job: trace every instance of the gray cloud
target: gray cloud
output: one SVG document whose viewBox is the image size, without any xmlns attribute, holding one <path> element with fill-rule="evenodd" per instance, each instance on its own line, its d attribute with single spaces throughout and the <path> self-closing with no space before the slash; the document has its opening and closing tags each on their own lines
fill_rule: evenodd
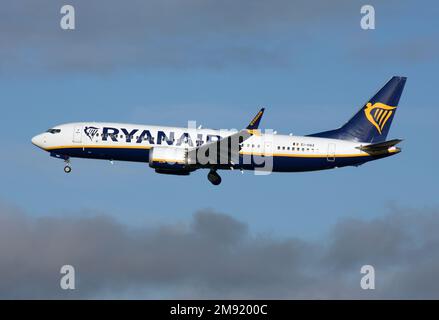
<svg viewBox="0 0 439 320">
<path fill-rule="evenodd" d="M 17 208 L 1 205 L 0 210 L 0 298 L 100 298 L 104 297 L 173 298 L 439 298 L 439 284 L 436 280 L 439 270 L 438 236 L 439 214 L 438 210 L 409 210 L 395 209 L 388 215 L 369 221 L 346 219 L 340 222 L 318 243 L 295 238 L 280 239 L 252 233 L 246 224 L 228 215 L 205 210 L 195 213 L 191 221 L 184 224 L 130 228 L 107 216 L 80 213 L 76 216 L 60 218 L 48 216 L 36 218 L 28 215 Z M 60 266 L 71 263 L 77 271 L 77 290 L 67 293 L 59 288 Z M 364 291 L 359 288 L 360 267 L 365 264 L 375 265 L 377 277 L 375 291 Z"/>
<path fill-rule="evenodd" d="M 420 35 L 415 38 L 406 38 L 402 40 L 396 40 L 389 42 L 378 43 L 379 47 L 379 50 L 371 50 L 371 42 L 359 43 L 349 52 L 349 58 L 358 63 L 363 63 L 368 60 L 372 60 L 375 63 L 385 64 L 392 63 L 428 63 L 436 60 L 436 59 L 439 54 L 439 44 L 431 39 L 437 38 L 437 34 L 428 36 L 426 35 Z"/>
<path fill-rule="evenodd" d="M 200 69 L 220 70 L 226 68 L 298 68 L 313 51 L 321 51 L 322 47 L 343 60 L 347 59 L 355 63 L 414 62 L 433 61 L 439 51 L 436 44 L 437 33 L 433 30 L 420 30 L 417 35 L 408 32 L 403 8 L 394 0 L 384 2 L 372 1 L 367 2 L 376 6 L 379 16 L 391 17 L 376 30 L 381 36 L 366 37 L 364 32 L 359 35 L 360 8 L 365 1 L 317 0 L 311 2 L 304 0 L 242 0 L 238 1 L 226 0 L 145 0 L 118 1 L 114 0 L 98 1 L 76 0 L 69 1 L 76 9 L 76 31 L 64 31 L 58 26 L 61 18 L 60 9 L 66 2 L 59 0 L 22 0 L 3 3 L 0 15 L 0 75 L 15 72 L 78 72 L 103 73 L 121 70 L 141 70 L 146 73 L 153 69 L 175 70 Z M 395 30 L 407 35 L 402 40 L 392 35 Z M 332 46 L 328 44 L 327 39 L 334 39 Z"/>
<path fill-rule="evenodd" d="M 23 70 L 45 70 L 62 72 L 77 71 L 105 72 L 125 68 L 173 68 L 206 67 L 216 69 L 231 66 L 245 66 L 283 67 L 294 62 L 298 52 L 307 52 L 307 44 L 318 26 L 343 21 L 342 17 L 351 16 L 359 11 L 360 2 L 332 1 L 314 1 L 312 5 L 307 1 L 276 0 L 272 1 L 259 0 L 225 1 L 201 0 L 133 0 L 128 2 L 75 0 L 68 2 L 76 8 L 76 31 L 62 31 L 59 26 L 61 16 L 59 10 L 66 1 L 40 0 L 24 0 L 4 3 L 0 15 L 0 71 L 5 72 L 19 68 Z"/>
</svg>

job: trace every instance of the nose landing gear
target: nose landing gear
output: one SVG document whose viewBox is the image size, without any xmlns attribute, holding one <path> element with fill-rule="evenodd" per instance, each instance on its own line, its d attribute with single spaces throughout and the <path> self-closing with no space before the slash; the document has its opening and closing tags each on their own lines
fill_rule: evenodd
<svg viewBox="0 0 439 320">
<path fill-rule="evenodd" d="M 65 159 L 66 166 L 64 167 L 64 171 L 65 173 L 69 173 L 73 170 L 72 169 L 70 165 L 70 161 L 68 157 L 67 159 Z"/>
<path fill-rule="evenodd" d="M 220 184 L 222 180 L 221 178 L 216 171 L 216 170 L 211 169 L 207 176 L 209 181 L 214 185 L 218 185 Z"/>
</svg>

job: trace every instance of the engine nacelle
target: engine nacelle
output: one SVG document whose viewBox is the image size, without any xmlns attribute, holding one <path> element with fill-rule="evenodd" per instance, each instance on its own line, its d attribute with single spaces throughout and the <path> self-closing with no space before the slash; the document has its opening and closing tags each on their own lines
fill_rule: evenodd
<svg viewBox="0 0 439 320">
<path fill-rule="evenodd" d="M 149 155 L 149 167 L 154 168 L 157 173 L 176 174 L 180 175 L 183 174 L 188 174 L 195 168 L 191 168 L 191 162 L 188 158 L 188 153 L 187 149 L 183 148 L 179 148 L 168 146 L 159 146 L 151 148 Z"/>
</svg>

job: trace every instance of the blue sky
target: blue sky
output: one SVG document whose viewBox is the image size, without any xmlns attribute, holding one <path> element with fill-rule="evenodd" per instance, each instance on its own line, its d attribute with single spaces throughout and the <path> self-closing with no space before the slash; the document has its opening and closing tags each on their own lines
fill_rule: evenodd
<svg viewBox="0 0 439 320">
<path fill-rule="evenodd" d="M 109 30 L 101 29 L 120 8 L 111 2 L 104 11 L 91 17 L 85 2 L 77 1 L 77 31 L 58 31 L 58 6 L 54 7 L 48 22 L 39 20 L 41 14 L 36 14 L 35 28 L 23 27 L 14 35 L 16 24 L 5 22 L 14 41 L 8 46 L 5 42 L 0 72 L 2 134 L 0 199 L 5 203 L 21 207 L 32 216 L 71 216 L 101 213 L 112 216 L 122 223 L 135 226 L 188 222 L 195 211 L 205 208 L 230 215 L 248 225 L 252 231 L 276 237 L 297 237 L 319 241 L 340 218 L 350 217 L 368 220 L 382 216 L 395 208 L 437 208 L 437 93 L 439 61 L 437 6 L 435 2 L 396 1 L 372 2 L 376 10 L 376 30 L 365 31 L 360 28 L 360 1 L 345 6 L 337 2 L 329 9 L 319 1 L 299 4 L 290 21 L 287 12 L 270 11 L 258 22 L 259 14 L 241 19 L 232 16 L 217 24 L 221 17 L 188 20 L 180 34 L 176 26 L 157 23 L 156 30 L 136 19 L 125 25 L 121 22 Z M 78 121 L 106 121 L 185 126 L 187 120 L 195 120 L 204 127 L 223 128 L 242 128 L 262 105 L 267 108 L 260 127 L 274 129 L 281 133 L 307 134 L 337 127 L 347 120 L 393 75 L 407 76 L 408 80 L 388 138 L 403 138 L 402 154 L 358 167 L 318 172 L 255 176 L 250 172 L 222 172 L 223 182 L 220 187 L 213 187 L 206 179 L 206 171 L 201 170 L 187 177 L 157 175 L 147 164 L 139 164 L 73 159 L 73 173 L 64 175 L 62 161 L 53 159 L 30 143 L 31 137 L 56 124 Z M 47 36 L 44 32 L 52 27 L 56 30 Z M 199 30 L 203 23 L 207 23 L 206 30 Z M 29 8 L 23 14 L 33 16 Z M 326 11 L 316 13 L 322 5 Z M 44 9 L 52 10 L 49 2 Z M 301 9 L 305 16 L 299 19 Z"/>
</svg>

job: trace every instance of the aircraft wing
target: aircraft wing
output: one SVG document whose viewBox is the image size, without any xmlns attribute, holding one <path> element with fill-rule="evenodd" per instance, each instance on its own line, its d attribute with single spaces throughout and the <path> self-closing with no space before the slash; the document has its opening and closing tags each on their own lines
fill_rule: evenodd
<svg viewBox="0 0 439 320">
<path fill-rule="evenodd" d="M 252 136 L 260 134 L 258 128 L 265 109 L 263 107 L 256 115 L 245 129 L 239 131 L 231 135 L 219 140 L 204 144 L 196 148 L 190 149 L 188 152 L 188 158 L 192 160 L 192 162 L 210 167 L 215 167 L 219 165 L 228 166 L 235 164 L 239 161 L 239 152 L 241 148 L 240 144 Z"/>
</svg>

